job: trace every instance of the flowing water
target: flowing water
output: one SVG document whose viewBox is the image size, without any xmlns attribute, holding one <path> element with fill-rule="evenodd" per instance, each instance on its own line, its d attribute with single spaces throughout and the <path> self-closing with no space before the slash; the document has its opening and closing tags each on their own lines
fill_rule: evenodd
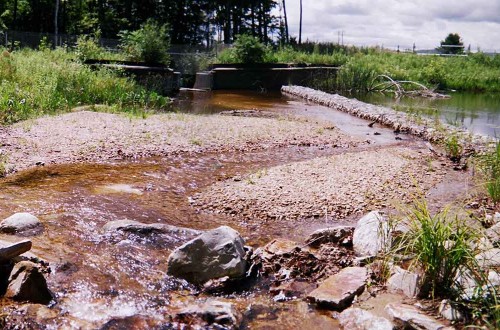
<svg viewBox="0 0 500 330">
<path fill-rule="evenodd" d="M 218 181 L 236 177 L 262 168 L 334 154 L 341 151 L 327 148 L 305 147 L 291 147 L 274 150 L 247 152 L 188 154 L 135 161 L 120 161 L 103 164 L 80 164 L 45 167 L 29 170 L 0 181 L 0 218 L 5 218 L 15 212 L 33 212 L 46 224 L 44 234 L 32 238 L 34 253 L 50 262 L 52 273 L 48 278 L 50 288 L 57 294 L 55 309 L 59 316 L 44 321 L 48 329 L 71 328 L 98 328 L 111 319 L 144 314 L 158 324 L 168 321 L 170 315 L 189 304 L 207 299 L 203 294 L 193 295 L 193 289 L 186 283 L 166 275 L 166 260 L 171 250 L 186 241 L 188 237 L 152 235 L 105 233 L 102 228 L 108 221 L 129 219 L 147 223 L 161 223 L 203 230 L 229 224 L 241 233 L 249 246 L 261 246 L 275 237 L 302 241 L 311 231 L 326 225 L 322 219 L 311 219 L 303 223 L 246 221 L 231 215 L 202 213 L 190 205 L 190 197 L 198 191 Z M 275 94 L 241 93 L 233 92 L 191 93 L 180 94 L 175 106 L 181 111 L 204 114 L 236 109 L 254 109 L 305 116 L 313 119 L 332 122 L 348 133 L 370 139 L 375 146 L 395 143 L 395 137 L 392 131 L 383 127 L 369 128 L 367 122 L 333 110 Z M 245 293 L 217 298 L 234 303 L 239 309 L 245 311 L 244 328 L 262 329 L 271 328 L 336 328 L 338 323 L 325 312 L 318 311 L 303 301 L 275 303 L 267 292 L 252 291 Z M 12 236 L 0 235 L 0 239 L 13 240 Z M 1 304 L 8 307 L 10 303 L 4 300 Z M 374 135 L 374 130 L 381 134 Z"/>
<path fill-rule="evenodd" d="M 49 329 L 70 328 L 98 328 L 111 319 L 144 314 L 158 324 L 168 321 L 170 315 L 189 304 L 206 299 L 203 294 L 195 295 L 189 285 L 166 275 L 166 260 L 171 250 L 186 241 L 189 237 L 133 234 L 126 235 L 104 232 L 103 227 L 108 221 L 129 219 L 147 223 L 161 223 L 203 230 L 228 225 L 239 231 L 248 245 L 261 246 L 275 238 L 284 238 L 301 241 L 312 231 L 325 226 L 324 219 L 309 220 L 303 223 L 246 221 L 230 215 L 202 213 L 190 205 L 190 196 L 213 183 L 263 168 L 337 153 L 343 150 L 312 147 L 291 147 L 272 150 L 215 154 L 188 154 L 160 158 L 102 164 L 78 164 L 44 167 L 25 171 L 0 181 L 0 219 L 17 212 L 30 212 L 37 215 L 45 224 L 43 235 L 32 237 L 33 253 L 50 262 L 52 274 L 48 277 L 49 286 L 56 295 L 56 304 L 53 308 L 59 316 L 43 321 Z M 218 299 L 233 302 L 240 310 L 247 311 L 244 323 L 247 328 L 336 328 L 336 321 L 323 312 L 317 310 L 302 301 L 275 304 L 269 294 L 256 291 Z M 185 111 L 199 113 L 212 113 L 229 109 L 259 109 L 297 114 L 309 111 L 320 114 L 325 110 L 293 100 L 286 100 L 278 95 L 242 94 L 235 93 L 207 95 L 186 93 L 176 102 Z M 346 128 L 365 127 L 366 122 L 346 121 Z M 380 136 L 373 136 L 375 144 L 386 143 Z M 19 239 L 0 234 L 0 239 L 15 241 Z M 0 303 L 7 308 L 11 307 L 9 301 L 5 300 Z M 379 129 L 390 135 L 390 130 Z"/>
<path fill-rule="evenodd" d="M 112 317 L 124 317 L 141 314 L 164 321 L 177 309 L 202 297 L 192 297 L 182 283 L 166 276 L 166 259 L 171 250 L 185 241 L 186 237 L 172 237 L 131 235 L 125 236 L 104 232 L 101 227 L 109 221 L 128 219 L 148 223 L 162 223 L 198 229 L 207 229 L 227 224 L 241 232 L 248 245 L 259 246 L 277 237 L 300 239 L 313 229 L 325 225 L 321 220 L 300 225 L 283 222 L 263 223 L 245 223 L 234 217 L 218 214 L 201 214 L 189 204 L 189 197 L 199 189 L 220 180 L 239 175 L 259 168 L 331 154 L 333 150 L 293 147 L 277 151 L 242 153 L 191 155 L 144 160 L 137 162 L 120 162 L 102 165 L 65 165 L 26 171 L 3 181 L 0 185 L 0 219 L 19 211 L 36 213 L 45 225 L 45 234 L 33 238 L 33 252 L 52 263 L 53 274 L 48 277 L 50 287 L 58 295 L 56 307 L 67 317 L 47 323 L 55 328 L 82 324 L 91 328 L 104 323 Z M 268 312 L 273 311 L 273 322 L 281 318 L 284 324 L 311 324 L 335 323 L 332 319 L 315 312 L 302 302 L 273 306 L 269 297 L 256 293 L 228 299 L 239 306 L 262 303 L 259 315 L 249 315 L 247 322 L 265 323 Z"/>
</svg>

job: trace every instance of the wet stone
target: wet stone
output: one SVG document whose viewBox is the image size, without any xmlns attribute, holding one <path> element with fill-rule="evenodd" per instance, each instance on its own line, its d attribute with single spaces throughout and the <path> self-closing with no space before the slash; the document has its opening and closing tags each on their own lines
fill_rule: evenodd
<svg viewBox="0 0 500 330">
<path fill-rule="evenodd" d="M 396 303 L 392 304 L 392 303 L 386 306 L 385 310 L 389 316 L 393 319 L 393 321 L 396 325 L 405 329 L 413 329 L 438 330 L 447 328 L 443 324 L 431 317 L 426 315 L 415 307 L 409 305 Z"/>
<path fill-rule="evenodd" d="M 33 215 L 29 213 L 16 213 L 0 222 L 0 232 L 11 234 L 34 235 L 41 233 L 43 230 L 43 226 L 39 219 Z"/>
<path fill-rule="evenodd" d="M 341 268 L 352 265 L 353 253 L 348 249 L 334 245 L 330 243 L 324 244 L 318 249 L 312 249 L 305 247 L 300 247 L 297 243 L 284 240 L 274 240 L 262 248 L 256 250 L 252 259 L 252 266 L 259 268 L 262 275 L 270 278 L 274 286 L 279 286 L 283 283 L 294 279 L 315 282 L 337 273 Z"/>
<path fill-rule="evenodd" d="M 190 282 L 196 284 L 202 284 L 210 280 L 227 276 L 231 278 L 237 278 L 244 277 L 247 265 L 245 258 L 246 254 L 244 246 L 244 241 L 237 231 L 227 226 L 223 226 L 207 232 L 188 242 L 174 250 L 168 258 L 168 267 L 167 274 L 185 279 Z"/>
<path fill-rule="evenodd" d="M 339 226 L 337 227 L 320 229 L 314 232 L 310 235 L 306 241 L 306 244 L 312 247 L 318 247 L 323 244 L 327 243 L 331 243 L 336 244 L 347 247 L 352 247 L 352 238 L 354 230 L 354 227 L 344 226 Z"/>
<path fill-rule="evenodd" d="M 119 231 L 132 233 L 146 235 L 154 233 L 164 234 L 181 235 L 188 235 L 192 236 L 199 235 L 203 232 L 197 230 L 165 224 L 159 223 L 147 224 L 132 220 L 118 220 L 116 221 L 111 221 L 107 223 L 103 226 L 103 230 L 107 232 Z"/>
<path fill-rule="evenodd" d="M 178 328 L 182 328 L 182 325 L 187 325 L 191 328 L 202 328 L 207 327 L 211 329 L 238 329 L 243 317 L 234 306 L 233 304 L 221 301 L 209 301 L 202 304 L 189 306 L 175 315 L 173 319 L 174 325 Z"/>
<path fill-rule="evenodd" d="M 307 281 L 301 280 L 293 280 L 291 281 L 287 281 L 276 287 L 272 287 L 270 291 L 274 296 L 275 294 L 274 301 L 286 301 L 300 298 L 304 298 L 307 294 L 316 288 L 316 284 Z"/>
<path fill-rule="evenodd" d="M 377 316 L 366 310 L 358 308 L 350 308 L 343 311 L 338 317 L 340 324 L 344 329 L 355 330 L 392 330 L 394 327 L 392 323 L 388 320 L 382 317 Z"/>
<path fill-rule="evenodd" d="M 23 261 L 16 264 L 12 270 L 9 279 L 9 283 L 5 297 L 18 301 L 26 301 L 34 303 L 48 304 L 53 298 L 52 294 L 48 288 L 44 275 L 38 265 L 32 262 L 27 261 Z"/>
<path fill-rule="evenodd" d="M 127 317 L 119 318 L 114 318 L 108 321 L 102 326 L 98 330 L 134 330 L 149 329 L 153 328 L 157 325 L 157 321 L 154 321 L 144 316 L 140 315 L 136 315 Z"/>
<path fill-rule="evenodd" d="M 331 276 L 319 285 L 320 286 L 308 295 L 308 300 L 315 303 L 321 307 L 331 308 L 337 310 L 342 310 L 349 307 L 355 297 L 360 295 L 364 291 L 366 283 L 368 279 L 368 273 L 366 268 L 362 267 L 349 267 L 342 270 L 337 274 Z"/>
<path fill-rule="evenodd" d="M 32 242 L 29 240 L 19 241 L 21 242 L 12 243 L 4 241 L 0 241 L 0 262 L 4 262 L 12 259 L 30 250 L 32 246 Z"/>
</svg>

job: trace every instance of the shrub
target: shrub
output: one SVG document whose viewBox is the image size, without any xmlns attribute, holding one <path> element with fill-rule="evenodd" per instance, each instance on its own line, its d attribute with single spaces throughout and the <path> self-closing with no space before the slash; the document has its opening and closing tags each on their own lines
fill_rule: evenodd
<svg viewBox="0 0 500 330">
<path fill-rule="evenodd" d="M 143 61 L 150 64 L 161 64 L 168 65 L 170 60 L 168 52 L 170 45 L 170 40 L 167 25 L 160 25 L 153 20 L 149 20 L 142 25 L 140 29 L 132 32 L 127 31 L 123 31 L 120 33 L 121 41 L 120 48 L 127 54 L 129 59 L 136 61 Z"/>
<path fill-rule="evenodd" d="M 98 43 L 99 34 L 98 32 L 95 36 L 89 35 L 82 35 L 78 36 L 75 49 L 77 55 L 80 59 L 84 61 L 88 59 L 99 59 L 102 53 L 102 49 Z"/>
<path fill-rule="evenodd" d="M 266 54 L 266 47 L 255 37 L 246 34 L 242 34 L 237 36 L 237 40 L 234 44 L 234 58 L 236 62 L 241 63 L 259 63 L 263 62 Z"/>
<path fill-rule="evenodd" d="M 454 134 L 446 138 L 444 142 L 444 146 L 446 154 L 451 160 L 457 162 L 461 159 L 463 151 L 463 148 L 458 139 L 457 135 Z"/>
</svg>

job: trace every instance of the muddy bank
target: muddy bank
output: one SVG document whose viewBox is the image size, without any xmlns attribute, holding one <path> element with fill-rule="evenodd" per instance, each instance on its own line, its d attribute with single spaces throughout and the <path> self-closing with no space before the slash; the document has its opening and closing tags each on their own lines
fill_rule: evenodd
<svg viewBox="0 0 500 330">
<path fill-rule="evenodd" d="M 8 173 L 39 165 L 87 162 L 99 162 L 115 159 L 132 159 L 166 155 L 182 152 L 203 152 L 241 150 L 247 151 L 294 145 L 335 146 L 357 144 L 361 140 L 350 137 L 333 127 L 324 128 L 320 123 L 293 120 L 283 117 L 271 119 L 267 118 L 246 118 L 219 115 L 205 116 L 176 113 L 150 115 L 146 118 L 130 117 L 125 115 L 84 111 L 26 121 L 7 127 L 0 127 L 0 153 Z"/>
<path fill-rule="evenodd" d="M 351 99 L 335 94 L 330 94 L 309 88 L 298 86 L 282 86 L 282 92 L 288 95 L 292 95 L 348 113 L 355 116 L 382 124 L 390 127 L 397 131 L 409 133 L 432 142 L 443 142 L 447 136 L 454 135 L 458 136 L 462 145 L 475 150 L 482 150 L 495 140 L 487 136 L 478 134 L 472 134 L 470 131 L 442 123 L 437 123 L 433 120 L 425 118 L 413 118 L 407 114 L 395 111 L 391 109 L 362 102 L 355 99 Z"/>
</svg>

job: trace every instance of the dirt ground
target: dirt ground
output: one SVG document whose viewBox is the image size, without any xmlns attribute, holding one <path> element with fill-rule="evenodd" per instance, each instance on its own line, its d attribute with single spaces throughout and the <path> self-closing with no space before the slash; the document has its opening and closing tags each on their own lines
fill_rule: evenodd
<svg viewBox="0 0 500 330">
<path fill-rule="evenodd" d="M 324 127 L 320 124 L 283 118 L 257 118 L 214 115 L 210 116 L 175 113 L 150 115 L 146 119 L 118 114 L 84 111 L 80 111 L 57 116 L 25 121 L 8 127 L 0 127 L 0 155 L 9 172 L 17 171 L 39 165 L 81 162 L 101 162 L 112 159 L 120 159 L 159 156 L 182 152 L 222 152 L 232 150 L 253 150 L 292 145 L 336 146 L 341 145 L 358 145 L 361 140 L 350 137 L 331 127 Z"/>
</svg>

